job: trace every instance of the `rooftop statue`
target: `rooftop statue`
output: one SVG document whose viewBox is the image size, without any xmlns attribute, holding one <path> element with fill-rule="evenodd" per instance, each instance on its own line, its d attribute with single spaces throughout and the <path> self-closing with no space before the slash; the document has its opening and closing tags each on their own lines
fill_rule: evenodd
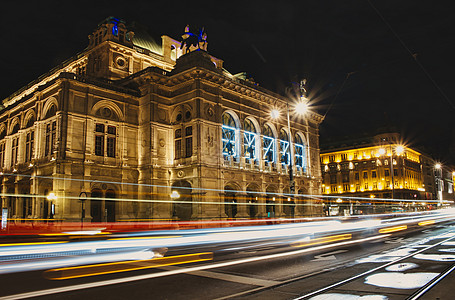
<svg viewBox="0 0 455 300">
<path fill-rule="evenodd" d="M 207 35 L 204 31 L 204 28 L 200 29 L 199 34 L 197 35 L 190 32 L 190 29 L 188 24 L 185 28 L 185 32 L 182 36 L 182 40 L 181 45 L 182 53 L 185 54 L 189 52 L 203 50 L 203 51 L 207 51 Z"/>
</svg>

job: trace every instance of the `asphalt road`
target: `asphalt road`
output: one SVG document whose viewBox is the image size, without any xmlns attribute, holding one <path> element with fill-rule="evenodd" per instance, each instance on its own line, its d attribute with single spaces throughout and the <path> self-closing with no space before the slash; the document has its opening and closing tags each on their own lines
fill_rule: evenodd
<svg viewBox="0 0 455 300">
<path fill-rule="evenodd" d="M 81 270 L 37 271 L 16 273 L 0 275 L 0 299 L 22 299 L 26 298 L 51 299 L 310 299 L 336 299 L 344 295 L 358 296 L 375 295 L 384 297 L 379 299 L 404 299 L 414 296 L 433 280 L 437 283 L 422 294 L 421 299 L 450 299 L 438 292 L 441 286 L 445 287 L 453 282 L 453 272 L 449 272 L 455 261 L 455 222 L 426 226 L 417 231 L 411 232 L 406 231 L 370 238 L 360 243 L 350 240 L 335 241 L 331 244 L 317 245 L 311 248 L 300 248 L 290 247 L 278 250 L 272 247 L 229 249 L 223 252 L 215 251 L 212 258 L 209 254 L 210 249 L 195 248 L 193 253 L 200 253 L 195 262 L 182 264 L 164 263 L 160 266 L 117 273 L 67 279 L 62 275 Z M 175 257 L 184 254 L 176 252 L 168 254 Z"/>
</svg>

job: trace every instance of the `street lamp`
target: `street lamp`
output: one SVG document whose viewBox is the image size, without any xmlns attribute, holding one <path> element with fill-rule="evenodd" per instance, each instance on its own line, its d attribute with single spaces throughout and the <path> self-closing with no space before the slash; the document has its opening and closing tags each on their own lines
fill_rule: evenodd
<svg viewBox="0 0 455 300">
<path fill-rule="evenodd" d="M 79 196 L 79 200 L 81 203 L 81 226 L 83 226 L 83 224 L 85 216 L 85 203 L 87 196 L 88 195 L 84 192 L 81 192 Z"/>
<path fill-rule="evenodd" d="M 435 186 L 436 184 L 437 192 L 437 200 L 439 200 L 439 205 L 442 206 L 442 166 L 440 163 L 436 163 L 434 166 Z"/>
<path fill-rule="evenodd" d="M 57 196 L 52 192 L 48 194 L 47 198 L 48 202 L 49 200 L 51 204 L 51 212 L 50 219 L 53 219 L 54 217 L 55 211 L 55 207 L 54 200 L 57 200 Z"/>
<path fill-rule="evenodd" d="M 289 136 L 289 156 L 290 154 L 289 163 L 289 170 L 290 190 L 290 194 L 295 194 L 295 183 L 293 175 L 293 149 L 291 129 L 290 122 L 290 113 L 289 102 L 287 102 L 287 124 Z M 299 101 L 295 106 L 294 112 L 299 115 L 304 115 L 308 110 L 307 98 L 303 95 L 303 91 L 305 91 L 302 86 L 301 93 Z M 271 112 L 271 118 L 275 119 L 279 118 L 280 114 L 279 110 L 273 109 Z"/>
</svg>

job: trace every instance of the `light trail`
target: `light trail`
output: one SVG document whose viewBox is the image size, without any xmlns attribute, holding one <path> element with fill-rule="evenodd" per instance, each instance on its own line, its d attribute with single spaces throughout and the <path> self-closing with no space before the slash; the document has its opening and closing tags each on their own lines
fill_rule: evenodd
<svg viewBox="0 0 455 300">
<path fill-rule="evenodd" d="M 224 267 L 247 263 L 284 257 L 295 255 L 337 247 L 381 239 L 390 236 L 388 235 L 379 235 L 357 240 L 348 241 L 298 250 L 287 252 L 256 257 L 247 258 L 230 261 L 211 264 L 167 271 L 156 273 L 134 276 L 123 278 L 108 280 L 76 285 L 55 288 L 18 294 L 0 297 L 0 300 L 5 300 L 22 299 L 41 296 L 92 288 L 142 280 L 193 272 L 198 271 Z"/>
</svg>

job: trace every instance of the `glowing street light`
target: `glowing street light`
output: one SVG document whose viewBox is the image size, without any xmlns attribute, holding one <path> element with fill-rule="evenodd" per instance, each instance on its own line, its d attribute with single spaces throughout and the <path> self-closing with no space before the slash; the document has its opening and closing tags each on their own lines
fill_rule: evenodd
<svg viewBox="0 0 455 300">
<path fill-rule="evenodd" d="M 170 195 L 170 196 L 172 199 L 176 199 L 180 198 L 180 195 L 177 191 L 173 190 Z"/>
</svg>

